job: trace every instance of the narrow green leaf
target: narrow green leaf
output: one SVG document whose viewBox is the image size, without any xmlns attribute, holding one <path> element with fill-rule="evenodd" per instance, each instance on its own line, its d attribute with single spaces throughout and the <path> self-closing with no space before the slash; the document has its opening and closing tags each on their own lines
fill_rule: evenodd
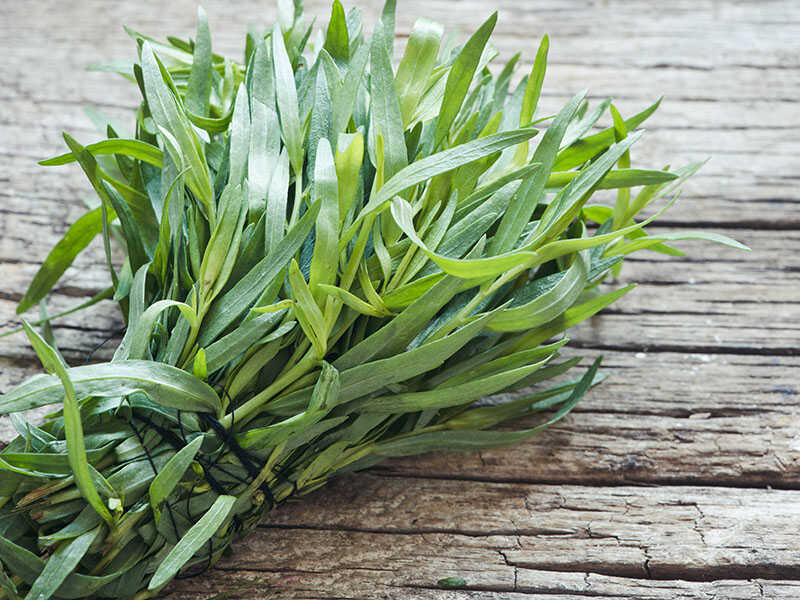
<svg viewBox="0 0 800 600">
<path fill-rule="evenodd" d="M 62 542 L 46 562 L 44 568 L 31 587 L 25 600 L 46 600 L 57 595 L 58 590 L 66 579 L 76 568 L 88 551 L 90 546 L 101 532 L 101 528 L 97 527 L 71 540 Z"/>
<path fill-rule="evenodd" d="M 265 232 L 266 250 L 268 255 L 276 250 L 279 244 L 286 234 L 287 218 L 287 201 L 290 175 L 288 154 L 284 149 L 281 153 L 275 166 L 271 179 L 268 192 L 265 226 Z"/>
<path fill-rule="evenodd" d="M 0 535 L 0 559 L 27 584 L 32 585 L 47 564 L 35 554 Z M 95 593 L 105 585 L 119 577 L 121 573 L 117 571 L 101 577 L 88 576 L 77 573 L 70 574 L 58 590 L 58 597 L 69 599 L 79 599 Z"/>
<path fill-rule="evenodd" d="M 558 350 L 568 342 L 568 337 L 551 344 L 541 345 L 530 349 L 504 354 L 506 343 L 496 344 L 483 352 L 451 365 L 428 380 L 428 384 L 434 387 L 450 387 L 483 377 L 536 362 L 546 357 L 551 358 L 557 355 Z"/>
<path fill-rule="evenodd" d="M 52 249 L 32 280 L 25 294 L 16 309 L 17 314 L 22 314 L 37 304 L 42 300 L 72 263 L 76 257 L 102 230 L 103 210 L 99 207 L 86 213 L 72 224 L 65 235 Z M 109 220 L 115 218 L 116 214 L 110 211 Z"/>
<path fill-rule="evenodd" d="M 492 315 L 481 315 L 446 337 L 421 345 L 414 349 L 385 358 L 364 363 L 346 370 L 340 369 L 341 377 L 341 385 L 340 402 L 346 402 L 372 393 L 392 384 L 406 380 L 436 368 L 481 332 L 486 326 Z M 306 388 L 283 397 L 267 406 L 268 411 L 275 414 L 293 414 L 298 408 L 306 405 L 312 389 Z"/>
<path fill-rule="evenodd" d="M 402 456 L 440 450 L 453 451 L 470 451 L 501 447 L 521 442 L 565 417 L 581 399 L 594 380 L 602 357 L 598 357 L 558 411 L 548 420 L 530 429 L 514 431 L 452 430 L 419 433 L 415 435 L 403 436 L 377 444 L 375 448 L 375 453 L 382 456 Z"/>
<path fill-rule="evenodd" d="M 448 74 L 442 105 L 437 119 L 433 145 L 438 147 L 447 136 L 454 120 L 458 114 L 464 101 L 486 45 L 497 21 L 497 14 L 495 11 L 470 38 L 465 44 L 455 60 Z"/>
<path fill-rule="evenodd" d="M 523 331 L 545 324 L 569 309 L 583 291 L 586 285 L 589 274 L 590 263 L 588 251 L 577 252 L 572 264 L 563 274 L 556 284 L 546 291 L 528 302 L 517 304 L 513 303 L 507 308 L 500 310 L 488 327 L 494 331 Z"/>
<path fill-rule="evenodd" d="M 293 71 L 282 33 L 276 23 L 272 33 L 272 50 L 275 73 L 275 92 L 283 137 L 293 169 L 297 173 L 302 172 L 303 160 L 303 154 L 300 119 L 298 109 L 297 90 Z"/>
<path fill-rule="evenodd" d="M 533 164 L 539 164 L 538 168 L 525 181 L 503 217 L 496 233 L 489 246 L 489 254 L 500 254 L 513 248 L 542 198 L 561 142 L 569 123 L 572 119 L 586 95 L 585 90 L 574 96 L 562 109 L 548 128 L 537 146 L 532 159 Z"/>
<path fill-rule="evenodd" d="M 711 232 L 686 231 L 673 233 L 649 235 L 623 244 L 616 245 L 609 249 L 605 254 L 607 256 L 623 256 L 639 250 L 650 248 L 663 242 L 668 241 L 699 240 L 708 241 L 724 245 L 741 250 L 750 251 L 749 247 L 727 236 Z"/>
<path fill-rule="evenodd" d="M 446 273 L 464 279 L 493 277 L 510 270 L 533 263 L 536 259 L 536 253 L 525 251 L 517 251 L 489 257 L 470 259 L 451 258 L 430 250 L 416 232 L 413 222 L 413 209 L 407 202 L 399 197 L 392 199 L 391 208 L 392 216 L 405 234 L 432 260 Z"/>
<path fill-rule="evenodd" d="M 395 24 L 396 0 L 386 0 L 381 13 L 380 24 L 384 32 L 384 42 L 386 46 L 386 53 L 389 57 L 393 57 L 393 52 L 395 33 Z"/>
<path fill-rule="evenodd" d="M 149 42 L 144 42 L 141 48 L 143 81 L 148 104 L 153 117 L 161 131 L 166 131 L 175 138 L 181 156 L 173 157 L 177 165 L 184 164 L 192 168 L 186 174 L 187 184 L 195 195 L 203 207 L 209 220 L 213 224 L 215 220 L 214 196 L 204 151 L 177 99 L 164 79 L 165 73 L 158 61 Z"/>
<path fill-rule="evenodd" d="M 262 341 L 272 329 L 276 325 L 281 321 L 285 314 L 285 309 L 279 309 L 273 312 L 259 316 L 246 322 L 215 342 L 206 347 L 205 350 L 208 372 L 213 373 L 235 359 L 241 354 Z"/>
<path fill-rule="evenodd" d="M 538 49 L 535 61 L 528 79 L 523 100 L 522 108 L 519 122 L 520 126 L 524 126 L 531 122 L 535 114 L 541 92 L 546 69 L 547 56 L 549 49 L 549 37 L 544 35 Z"/>
<path fill-rule="evenodd" d="M 356 105 L 358 94 L 365 71 L 367 62 L 370 56 L 370 46 L 365 43 L 358 47 L 351 59 L 343 82 L 337 89 L 333 97 L 333 113 L 332 128 L 334 136 L 344 132 L 348 125 Z"/>
<path fill-rule="evenodd" d="M 86 145 L 85 150 L 94 156 L 101 155 L 120 155 L 143 161 L 158 168 L 162 168 L 163 156 L 162 151 L 158 148 L 140 140 L 134 139 L 112 138 Z M 38 163 L 43 166 L 56 166 L 68 164 L 77 160 L 76 156 L 72 151 L 49 159 L 43 160 Z"/>
<path fill-rule="evenodd" d="M 250 132 L 250 106 L 246 88 L 244 84 L 240 84 L 236 96 L 230 130 L 229 184 L 241 185 L 247 172 L 251 133 Z"/>
<path fill-rule="evenodd" d="M 602 295 L 569 309 L 561 316 L 547 324 L 537 327 L 526 333 L 519 339 L 512 349 L 517 350 L 528 348 L 542 343 L 585 320 L 593 316 L 600 311 L 618 300 L 637 286 L 632 284 Z"/>
<path fill-rule="evenodd" d="M 519 125 L 524 126 L 528 125 L 533 119 L 538 103 L 544 79 L 546 68 L 547 55 L 549 50 L 549 39 L 546 34 L 542 39 L 530 74 L 527 81 L 520 114 Z M 518 146 L 514 159 L 514 163 L 518 165 L 524 164 L 527 160 L 529 148 L 529 142 L 524 142 Z M 549 170 L 550 164 L 545 166 Z"/>
<path fill-rule="evenodd" d="M 192 366 L 192 372 L 195 377 L 201 380 L 208 380 L 208 367 L 205 349 L 200 348 L 195 355 Z"/>
<path fill-rule="evenodd" d="M 149 269 L 148 265 L 144 265 L 134 274 L 128 295 L 129 301 L 127 319 L 128 325 L 123 338 L 114 354 L 113 360 L 128 359 L 132 342 L 137 329 L 137 325 L 139 320 L 146 309 L 147 284 L 147 280 Z"/>
<path fill-rule="evenodd" d="M 403 126 L 408 127 L 434 68 L 443 36 L 443 28 L 441 24 L 422 17 L 416 21 L 407 42 L 403 57 L 399 64 L 395 80 L 402 118 Z"/>
<path fill-rule="evenodd" d="M 323 49 L 320 53 L 315 69 L 316 73 L 313 92 L 313 101 L 305 146 L 307 154 L 306 161 L 309 183 L 313 183 L 317 162 L 316 155 L 320 144 L 323 139 L 327 140 L 329 144 L 334 139 L 332 126 L 333 114 L 333 106 L 331 96 L 330 87 L 339 85 L 337 69 L 327 52 Z M 331 73 L 330 85 L 326 71 Z"/>
<path fill-rule="evenodd" d="M 463 280 L 454 277 L 444 276 L 389 322 L 373 334 L 351 348 L 332 364 L 341 371 L 352 368 L 367 361 L 384 358 L 405 349 L 411 341 L 436 314 L 444 306 L 448 303 L 461 287 Z"/>
<path fill-rule="evenodd" d="M 184 100 L 186 108 L 189 112 L 202 117 L 207 117 L 209 110 L 209 101 L 211 92 L 212 76 L 212 62 L 211 37 L 206 14 L 202 6 L 198 6 L 197 13 L 197 33 L 187 88 Z"/>
<path fill-rule="evenodd" d="M 148 590 L 158 590 L 168 583 L 208 540 L 213 537 L 226 521 L 237 499 L 233 496 L 222 495 L 218 497 L 209 510 L 189 530 L 178 542 L 167 555 L 158 567 L 148 586 Z"/>
<path fill-rule="evenodd" d="M 163 406 L 190 411 L 219 413 L 221 405 L 217 394 L 208 385 L 185 372 L 169 365 L 148 361 L 123 360 L 114 362 L 80 366 L 66 369 L 76 396 L 114 397 L 124 396 L 137 391 L 143 392 L 152 401 Z M 51 375 L 38 375 L 29 379 L 0 399 L 0 415 L 52 404 L 63 401 L 65 393 L 63 385 L 58 377 Z"/>
<path fill-rule="evenodd" d="M 386 179 L 390 178 L 408 165 L 408 158 L 401 113 L 390 56 L 387 52 L 384 36 L 387 35 L 379 23 L 373 36 L 370 58 L 370 121 L 369 134 L 371 153 L 375 155 L 376 140 L 379 135 L 383 138 L 385 154 L 383 167 Z"/>
<path fill-rule="evenodd" d="M 213 232 L 209 240 L 202 260 L 199 277 L 204 303 L 210 302 L 224 287 L 232 270 L 239 251 L 241 237 L 247 214 L 248 204 L 241 186 L 230 183 L 226 186 L 222 193 L 218 207 L 219 217 Z"/>
<path fill-rule="evenodd" d="M 456 430 L 463 429 L 472 430 L 489 428 L 506 421 L 517 420 L 527 415 L 550 409 L 563 403 L 569 399 L 574 388 L 579 384 L 581 380 L 573 380 L 545 390 L 508 402 L 492 406 L 482 406 L 465 411 L 448 420 L 443 425 L 448 428 Z M 594 386 L 605 380 L 605 375 L 596 373 L 590 385 Z"/>
<path fill-rule="evenodd" d="M 338 147 L 334 159 L 336 172 L 339 207 L 338 211 L 340 224 L 344 221 L 355 199 L 359 184 L 359 173 L 363 162 L 364 146 L 364 139 L 360 132 L 353 134 L 339 134 L 338 139 Z"/>
<path fill-rule="evenodd" d="M 362 314 L 375 317 L 382 317 L 387 316 L 387 312 L 378 307 L 376 307 L 348 291 L 336 286 L 323 284 L 318 284 L 317 288 L 324 293 L 340 300 L 346 305 L 356 311 Z"/>
<path fill-rule="evenodd" d="M 185 472 L 193 461 L 203 442 L 203 436 L 197 436 L 194 440 L 174 454 L 151 482 L 149 488 L 150 505 L 155 515 L 156 522 L 160 521 L 161 506 L 180 482 Z"/>
<path fill-rule="evenodd" d="M 84 441 L 84 435 L 76 391 L 69 374 L 69 370 L 60 355 L 45 342 L 41 336 L 23 320 L 23 325 L 30 341 L 46 370 L 56 375 L 49 378 L 59 380 L 63 393 L 63 408 L 65 435 L 69 463 L 74 476 L 76 485 L 85 499 L 107 523 L 111 523 L 113 519 L 108 509 L 105 505 L 96 488 L 90 474 Z M 8 393 L 4 398 L 4 404 L 8 397 Z"/>
<path fill-rule="evenodd" d="M 337 174 L 331 147 L 328 139 L 322 138 L 319 143 L 316 159 L 314 182 L 314 194 L 313 199 L 320 201 L 320 209 L 316 219 L 314 248 L 310 266 L 310 274 L 309 285 L 314 293 L 316 284 L 333 284 L 336 280 L 338 264 L 338 257 L 339 223 L 340 219 Z"/>
<path fill-rule="evenodd" d="M 609 147 L 600 157 L 585 168 L 560 191 L 546 209 L 535 231 L 525 243 L 525 247 L 533 247 L 561 232 L 580 210 L 588 198 L 589 194 L 623 154 L 640 138 L 643 132 L 639 131 L 630 135 L 623 140 Z"/>
<path fill-rule="evenodd" d="M 630 190 L 626 187 L 620 187 L 615 205 L 614 215 L 612 229 L 618 229 L 625 224 L 624 219 L 629 207 L 630 197 Z M 610 103 L 610 109 L 613 120 L 615 135 L 615 140 L 618 142 L 627 137 L 628 132 L 623 119 L 614 105 Z M 629 150 L 621 156 L 618 162 L 618 169 L 630 169 L 631 163 Z"/>
<path fill-rule="evenodd" d="M 481 398 L 498 392 L 512 385 L 540 368 L 547 360 L 496 373 L 482 378 L 452 386 L 440 387 L 430 390 L 374 397 L 355 402 L 353 409 L 367 413 L 393 414 L 451 407 L 465 405 Z"/>
<path fill-rule="evenodd" d="M 109 189 L 101 179 L 97 163 L 93 156 L 86 151 L 84 147 L 68 134 L 64 133 L 63 136 L 65 141 L 70 148 L 102 202 L 109 208 L 113 208 L 112 212 L 116 213 L 120 221 L 126 241 L 128 256 L 131 266 L 134 271 L 147 262 L 148 258 L 144 249 L 138 225 L 134 219 L 129 206 L 125 202 L 113 189 Z"/>
<path fill-rule="evenodd" d="M 198 323 L 198 318 L 193 309 L 187 304 L 172 300 L 161 300 L 151 305 L 146 309 L 138 320 L 135 327 L 129 350 L 126 355 L 114 356 L 119 359 L 147 359 L 149 354 L 148 347 L 153 328 L 161 313 L 169 308 L 174 307 L 178 308 L 183 317 L 195 328 Z"/>
<path fill-rule="evenodd" d="M 664 184 L 679 178 L 678 174 L 660 170 L 632 169 L 628 168 L 609 171 L 597 184 L 595 189 L 599 190 L 606 189 L 614 189 Z M 547 180 L 546 191 L 558 191 L 579 176 L 581 172 L 560 172 L 551 174 Z"/>
<path fill-rule="evenodd" d="M 297 320 L 304 332 L 315 348 L 318 358 L 323 358 L 327 350 L 328 326 L 324 317 L 311 292 L 305 279 L 302 274 L 296 261 L 292 260 L 289 269 L 288 278 L 294 296 L 296 300 L 295 313 Z"/>
<path fill-rule="evenodd" d="M 334 0 L 331 11 L 331 16 L 326 33 L 324 48 L 336 61 L 347 61 L 349 58 L 349 48 L 350 42 L 347 28 L 345 12 L 340 0 Z"/>
</svg>

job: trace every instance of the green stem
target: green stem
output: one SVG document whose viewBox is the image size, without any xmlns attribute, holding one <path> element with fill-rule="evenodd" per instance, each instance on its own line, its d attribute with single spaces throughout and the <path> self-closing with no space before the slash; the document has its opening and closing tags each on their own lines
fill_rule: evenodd
<svg viewBox="0 0 800 600">
<path fill-rule="evenodd" d="M 475 295 L 459 312 L 453 319 L 430 336 L 427 341 L 430 342 L 435 341 L 444 337 L 457 328 L 465 324 L 472 312 L 485 300 L 501 287 L 518 276 L 529 268 L 528 264 L 524 264 L 516 267 L 505 273 L 497 279 L 490 286 L 481 288 Z"/>
<path fill-rule="evenodd" d="M 362 223 L 362 227 L 344 272 L 341 277 L 338 286 L 345 290 L 349 290 L 356 276 L 367 243 L 374 219 L 374 216 L 370 216 Z M 343 302 L 331 302 L 326 304 L 325 316 L 329 331 L 329 337 L 334 327 L 343 307 Z M 336 341 L 328 337 L 328 348 L 330 348 Z M 336 338 L 340 337 L 343 332 L 342 330 Z"/>
<path fill-rule="evenodd" d="M 289 223 L 289 231 L 295 225 L 299 217 L 299 213 L 302 200 L 302 168 L 296 173 L 295 188 L 295 195 L 290 222 Z"/>
<path fill-rule="evenodd" d="M 244 424 L 254 416 L 257 410 L 298 378 L 304 375 L 319 364 L 319 359 L 312 348 L 308 350 L 304 357 L 290 368 L 282 373 L 271 385 L 236 409 L 222 418 L 220 422 L 226 429 L 230 429 L 234 422 L 238 425 Z"/>
<path fill-rule="evenodd" d="M 241 393 L 254 381 L 263 367 L 276 356 L 280 348 L 281 340 L 275 340 L 256 350 L 244 360 L 239 363 L 240 366 L 230 378 L 230 382 L 225 386 L 231 399 L 236 400 Z"/>
<path fill-rule="evenodd" d="M 198 298 L 196 309 L 196 314 L 197 318 L 195 322 L 191 327 L 186 343 L 184 345 L 184 349 L 177 363 L 181 369 L 188 370 L 191 366 L 191 364 L 198 349 L 195 345 L 203 320 L 210 306 L 202 298 L 202 294 L 195 294 L 194 287 L 192 291 L 193 296 L 190 300 L 190 306 L 195 307 L 194 298 Z"/>
<path fill-rule="evenodd" d="M 396 288 L 400 284 L 411 261 L 416 254 L 418 247 L 413 244 L 406 253 L 393 276 L 386 286 L 385 292 L 389 292 Z"/>
</svg>

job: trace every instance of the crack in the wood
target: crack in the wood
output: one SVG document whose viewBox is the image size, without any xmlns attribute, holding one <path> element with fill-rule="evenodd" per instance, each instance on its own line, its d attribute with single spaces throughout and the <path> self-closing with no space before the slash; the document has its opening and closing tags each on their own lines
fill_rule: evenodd
<svg viewBox="0 0 800 600">
<path fill-rule="evenodd" d="M 102 291 L 102 289 L 83 288 L 76 286 L 65 285 L 54 289 L 49 293 L 56 295 L 66 296 L 72 298 L 87 298 L 95 295 Z M 4 300 L 14 302 L 19 302 L 22 298 L 24 294 L 17 292 L 10 292 L 0 291 L 0 300 Z M 12 262 L 3 260 L 4 263 Z"/>
<path fill-rule="evenodd" d="M 517 567 L 510 562 L 507 556 L 503 550 L 497 550 L 503 560 L 505 565 L 513 569 L 514 580 L 513 585 L 513 591 L 517 591 L 518 587 L 518 571 Z"/>
<path fill-rule="evenodd" d="M 654 477 L 650 479 L 633 478 L 617 479 L 602 479 L 565 477 L 533 478 L 507 477 L 488 477 L 475 475 L 428 472 L 413 472 L 395 468 L 388 464 L 372 467 L 366 471 L 377 477 L 396 478 L 405 478 L 450 481 L 466 481 L 502 485 L 574 485 L 586 487 L 603 487 L 607 488 L 628 487 L 705 487 L 715 489 L 774 489 L 788 491 L 800 491 L 800 480 L 781 481 L 770 478 L 754 478 L 758 474 L 775 476 L 772 472 L 746 473 L 753 479 L 743 479 L 742 473 L 735 476 L 719 476 L 713 479 L 700 476 L 694 477 Z"/>
<path fill-rule="evenodd" d="M 585 342 L 578 340 L 570 340 L 570 347 L 591 350 L 601 350 L 619 352 L 673 353 L 696 354 L 734 355 L 745 356 L 800 356 L 800 347 L 773 347 L 767 348 L 763 347 L 698 345 L 662 344 L 646 344 L 624 343 L 619 345 Z"/>
<path fill-rule="evenodd" d="M 320 596 L 317 594 L 310 596 L 297 596 L 297 600 L 363 600 L 363 598 L 359 598 L 350 596 Z"/>
<path fill-rule="evenodd" d="M 788 471 L 788 466 L 784 463 L 779 454 L 775 453 L 773 456 L 774 459 L 779 466 L 780 470 L 785 472 Z"/>
<path fill-rule="evenodd" d="M 383 528 L 366 528 L 342 525 L 326 526 L 305 523 L 287 524 L 279 524 L 263 522 L 257 526 L 259 530 L 315 531 L 326 532 L 330 531 L 379 535 L 417 536 L 423 537 L 427 535 L 448 535 L 475 538 L 502 537 L 511 537 L 515 538 L 517 546 L 521 548 L 520 536 L 535 537 L 562 537 L 575 532 L 542 528 L 492 529 L 482 531 L 426 527 L 411 529 L 389 527 Z"/>
<path fill-rule="evenodd" d="M 658 221 L 658 227 L 669 229 L 673 228 L 688 229 L 710 229 L 753 230 L 791 231 L 800 230 L 800 221 L 789 219 L 777 221 L 757 219 L 746 219 L 734 221 L 694 221 L 688 222 L 661 220 Z"/>
<path fill-rule="evenodd" d="M 705 301 L 711 304 L 716 304 L 749 305 L 758 305 L 760 306 L 772 304 L 781 306 L 794 304 L 794 301 L 763 299 L 709 299 Z"/>
<path fill-rule="evenodd" d="M 594 522 L 595 521 L 591 521 L 586 525 L 585 530 L 588 538 L 593 539 L 611 539 L 615 540 L 618 546 L 623 545 L 621 541 L 619 536 L 614 534 L 608 533 L 599 533 L 592 531 L 591 527 Z"/>
<path fill-rule="evenodd" d="M 693 529 L 698 535 L 700 539 L 703 546 L 707 546 L 704 530 L 703 532 L 700 522 L 701 520 L 705 519 L 705 515 L 697 502 L 693 502 L 688 504 L 695 509 L 699 515 L 699 517 L 693 520 Z"/>
<path fill-rule="evenodd" d="M 520 586 L 515 590 L 510 586 L 496 585 L 466 585 L 458 589 L 470 592 L 484 592 L 500 594 L 507 594 L 516 591 L 519 594 L 534 596 L 544 595 L 551 599 L 553 593 L 560 594 L 564 592 L 563 586 L 555 586 L 551 587 L 543 586 L 536 587 L 528 586 Z M 585 590 L 568 590 L 571 596 L 589 597 L 593 598 L 614 597 L 617 595 Z M 422 590 L 442 591 L 441 586 L 436 586 L 421 584 L 407 584 L 403 586 L 392 586 L 399 588 L 417 589 Z"/>
<path fill-rule="evenodd" d="M 654 558 L 648 545 L 639 543 L 623 544 L 624 546 L 640 549 L 643 556 L 639 567 L 634 563 L 599 564 L 595 562 L 557 563 L 545 563 L 516 561 L 509 559 L 501 552 L 508 567 L 533 571 L 543 571 L 559 573 L 583 573 L 628 579 L 638 579 L 644 576 L 647 580 L 661 581 L 711 582 L 721 580 L 750 581 L 756 576 L 761 579 L 780 581 L 798 581 L 800 573 L 796 567 L 788 565 L 770 565 L 771 569 L 765 571 L 761 564 L 743 564 L 707 565 L 701 568 L 683 564 L 662 564 L 656 568 L 653 564 Z M 525 590 L 523 585 L 519 591 Z"/>
<path fill-rule="evenodd" d="M 356 571 L 373 572 L 396 573 L 396 569 L 391 568 L 373 567 L 364 567 L 348 565 L 341 567 L 327 569 L 315 570 L 299 569 L 288 567 L 244 566 L 230 566 L 222 563 L 215 565 L 214 570 L 230 572 L 236 572 L 249 571 L 261 573 L 292 573 L 304 575 L 309 575 L 333 573 L 339 573 L 343 571 Z"/>
<path fill-rule="evenodd" d="M 627 316 L 636 315 L 652 315 L 659 316 L 663 315 L 676 317 L 685 316 L 717 317 L 726 316 L 740 316 L 735 313 L 705 310 L 701 311 L 681 310 L 662 310 L 635 307 L 631 309 L 621 308 L 606 308 L 602 314 L 607 315 Z M 640 285 L 647 285 L 641 282 L 636 282 Z"/>
</svg>

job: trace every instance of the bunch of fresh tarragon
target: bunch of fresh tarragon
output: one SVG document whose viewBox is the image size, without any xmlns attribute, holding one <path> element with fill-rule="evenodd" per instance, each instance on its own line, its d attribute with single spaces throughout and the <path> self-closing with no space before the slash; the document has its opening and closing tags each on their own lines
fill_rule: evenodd
<svg viewBox="0 0 800 600">
<path fill-rule="evenodd" d="M 530 73 L 512 87 L 518 55 L 497 73 L 488 67 L 497 54 L 488 41 L 497 17 L 493 15 L 461 46 L 427 18 L 416 22 L 397 68 L 393 67 L 394 1 L 390 0 L 371 35 L 365 32 L 358 8 L 347 11 L 335 0 L 325 32 L 306 27 L 300 3 L 280 2 L 278 22 L 268 32 L 247 34 L 243 63 L 213 53 L 206 17 L 200 10 L 196 40 L 161 43 L 130 30 L 139 47 L 135 64 L 110 66 L 139 87 L 142 97 L 132 136 L 94 113 L 107 138 L 84 146 L 65 133 L 68 152 L 42 164 L 79 163 L 96 192 L 96 206 L 76 221 L 46 259 L 18 308 L 22 313 L 40 302 L 90 240 L 102 235 L 112 285 L 86 305 L 112 297 L 120 306 L 127 330 L 111 362 L 69 368 L 45 334 L 23 325 L 48 374 L 35 376 L 0 398 L 0 414 L 9 415 L 20 436 L 0 451 L 0 598 L 145 598 L 158 593 L 177 574 L 213 565 L 232 541 L 287 498 L 319 488 L 335 475 L 376 464 L 385 458 L 437 450 L 469 450 L 517 443 L 566 415 L 600 376 L 597 361 L 577 378 L 560 377 L 580 359 L 558 360 L 565 331 L 623 296 L 631 286 L 611 291 L 600 285 L 630 252 L 647 249 L 676 254 L 671 241 L 699 238 L 741 247 L 727 237 L 693 232 L 650 236 L 636 214 L 673 191 L 699 164 L 668 171 L 631 169 L 629 152 L 658 103 L 625 120 L 608 100 L 590 109 L 581 91 L 556 114 L 537 114 L 549 44 L 543 38 Z M 25 420 L 19 411 L 60 403 L 41 427 Z M 543 415 L 520 430 L 491 428 L 535 413 Z M 618 189 L 614 207 L 592 202 L 594 192 Z M 607 110 L 614 126 L 595 129 Z"/>
</svg>

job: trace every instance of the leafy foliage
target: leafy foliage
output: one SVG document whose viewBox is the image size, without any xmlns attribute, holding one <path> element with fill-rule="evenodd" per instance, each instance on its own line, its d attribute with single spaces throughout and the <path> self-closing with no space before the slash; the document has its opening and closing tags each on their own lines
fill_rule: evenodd
<svg viewBox="0 0 800 600">
<path fill-rule="evenodd" d="M 673 254 L 672 241 L 698 238 L 742 248 L 724 236 L 693 232 L 650 235 L 636 215 L 678 188 L 700 165 L 670 171 L 631 169 L 630 150 L 642 133 L 636 130 L 659 103 L 626 120 L 608 100 L 591 111 L 581 91 L 555 115 L 537 115 L 549 41 L 543 38 L 530 75 L 509 91 L 517 56 L 496 77 L 488 66 L 497 54 L 488 41 L 497 18 L 492 15 L 461 47 L 444 41 L 442 26 L 422 18 L 415 24 L 398 67 L 393 68 L 394 3 L 389 1 L 371 37 L 365 34 L 358 9 L 347 11 L 335 0 L 326 32 L 312 35 L 299 4 L 280 3 L 279 20 L 268 33 L 247 35 L 244 64 L 213 53 L 205 12 L 199 10 L 197 40 L 158 42 L 133 31 L 139 58 L 129 66 L 108 66 L 137 84 L 143 96 L 132 139 L 121 137 L 111 123 L 104 123 L 105 140 L 85 145 L 65 134 L 69 152 L 41 164 L 79 163 L 101 203 L 78 220 L 50 253 L 19 306 L 21 314 L 41 301 L 91 239 L 102 235 L 112 285 L 84 306 L 114 296 L 127 323 L 126 334 L 111 363 L 68 368 L 52 344 L 25 322 L 25 330 L 50 375 L 35 376 L 0 399 L 0 414 L 10 414 L 20 436 L 0 452 L 0 562 L 0 598 L 146 597 L 158 593 L 177 573 L 216 562 L 234 535 L 254 527 L 263 513 L 291 497 L 316 489 L 337 474 L 365 468 L 385 458 L 437 450 L 470 450 L 518 443 L 565 416 L 601 377 L 598 359 L 581 377 L 554 382 L 579 360 L 557 361 L 566 340 L 550 341 L 629 292 L 599 287 L 628 254 L 643 248 Z M 63 404 L 40 428 L 26 421 L 17 412 L 56 403 Z M 614 207 L 591 202 L 595 190 L 618 189 Z M 539 421 L 515 431 L 490 428 L 541 413 Z M 614 126 L 590 133 L 608 108 Z M 126 256 L 120 268 L 112 259 L 112 236 Z"/>
</svg>

